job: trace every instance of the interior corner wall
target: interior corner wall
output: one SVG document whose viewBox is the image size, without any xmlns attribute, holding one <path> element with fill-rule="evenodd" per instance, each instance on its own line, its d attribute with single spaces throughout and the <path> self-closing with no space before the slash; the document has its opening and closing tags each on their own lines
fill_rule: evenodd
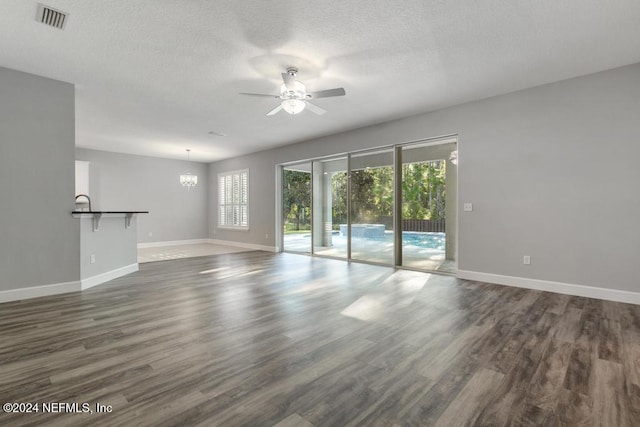
<svg viewBox="0 0 640 427">
<path fill-rule="evenodd" d="M 458 134 L 459 163 L 458 186 L 458 266 L 461 270 L 635 292 L 640 291 L 637 281 L 640 255 L 639 197 L 640 169 L 636 164 L 640 154 L 640 63 L 612 70 L 576 78 L 300 143 L 214 163 L 209 166 L 210 186 L 211 238 L 243 243 L 275 246 L 275 182 L 276 164 L 450 134 Z M 244 168 L 250 169 L 250 230 L 245 232 L 216 229 L 217 173 Z M 462 212 L 462 202 L 473 202 L 474 212 Z M 531 265 L 523 265 L 523 255 L 531 255 Z"/>
<path fill-rule="evenodd" d="M 137 216 L 138 243 L 167 242 L 208 238 L 208 166 L 202 163 L 109 152 L 80 148 L 76 148 L 76 160 L 89 161 L 89 192 L 94 210 L 132 210 L 149 211 L 149 214 L 141 214 Z M 198 176 L 198 185 L 190 190 L 180 185 L 179 176 L 188 171 Z"/>
<path fill-rule="evenodd" d="M 80 280 L 80 223 L 70 215 L 74 205 L 75 94 L 71 84 L 0 67 L 0 272 L 0 291 L 74 282 Z"/>
</svg>

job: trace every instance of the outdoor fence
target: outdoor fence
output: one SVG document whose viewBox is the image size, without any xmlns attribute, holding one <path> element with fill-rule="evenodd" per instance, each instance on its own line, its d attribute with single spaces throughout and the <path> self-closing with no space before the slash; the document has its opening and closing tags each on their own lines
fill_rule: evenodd
<svg viewBox="0 0 640 427">
<path fill-rule="evenodd" d="M 428 232 L 446 232 L 445 219 L 435 220 L 406 219 L 405 219 L 402 222 L 402 231 Z M 378 223 L 385 225 L 387 230 L 393 229 L 393 218 L 390 216 L 380 216 L 378 219 Z"/>
<path fill-rule="evenodd" d="M 402 230 L 405 231 L 428 232 L 445 232 L 445 219 L 435 220 L 424 220 L 406 219 L 402 221 Z"/>
</svg>

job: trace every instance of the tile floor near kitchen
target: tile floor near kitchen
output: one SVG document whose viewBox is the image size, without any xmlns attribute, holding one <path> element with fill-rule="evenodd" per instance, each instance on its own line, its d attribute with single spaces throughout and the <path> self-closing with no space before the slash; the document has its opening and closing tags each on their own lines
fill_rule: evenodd
<svg viewBox="0 0 640 427">
<path fill-rule="evenodd" d="M 252 249 L 231 246 L 205 243 L 195 244 L 179 245 L 142 248 L 138 248 L 138 262 L 143 263 L 196 257 L 225 254 L 250 251 Z"/>
</svg>

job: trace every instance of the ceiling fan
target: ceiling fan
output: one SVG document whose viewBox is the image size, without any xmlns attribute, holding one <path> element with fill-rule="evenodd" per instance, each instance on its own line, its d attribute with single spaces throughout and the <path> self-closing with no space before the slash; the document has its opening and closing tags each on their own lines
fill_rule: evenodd
<svg viewBox="0 0 640 427">
<path fill-rule="evenodd" d="M 274 98 L 281 100 L 279 105 L 267 113 L 267 116 L 271 116 L 283 110 L 292 115 L 298 114 L 307 108 L 312 112 L 319 115 L 326 113 L 326 110 L 308 101 L 312 99 L 340 96 L 344 96 L 346 92 L 343 88 L 330 89 L 316 92 L 307 92 L 304 84 L 295 79 L 298 71 L 295 67 L 289 67 L 286 73 L 282 73 L 283 82 L 280 95 L 275 95 L 248 93 L 240 93 L 244 95 Z"/>
</svg>

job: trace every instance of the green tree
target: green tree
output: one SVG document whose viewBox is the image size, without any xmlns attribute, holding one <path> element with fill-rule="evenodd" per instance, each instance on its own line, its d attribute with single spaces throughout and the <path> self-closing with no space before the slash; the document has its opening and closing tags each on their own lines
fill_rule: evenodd
<svg viewBox="0 0 640 427">
<path fill-rule="evenodd" d="M 403 193 L 402 214 L 404 219 L 438 220 L 445 218 L 445 210 L 446 188 L 445 182 L 446 174 L 446 161 L 442 160 L 407 164 L 402 165 L 402 189 Z M 357 222 L 389 222 L 393 214 L 393 171 L 392 167 L 356 169 L 351 174 L 352 221 Z M 333 224 L 346 223 L 347 211 L 347 180 L 346 173 L 336 173 L 332 177 L 333 203 Z"/>
<path fill-rule="evenodd" d="M 403 180 L 402 184 L 403 194 L 403 207 L 402 209 L 403 217 L 407 219 L 443 219 L 445 212 L 445 196 L 446 188 L 445 184 L 446 172 L 446 162 L 441 160 L 409 164 L 403 165 Z"/>
<path fill-rule="evenodd" d="M 389 166 L 374 169 L 370 170 L 374 173 L 374 185 L 372 190 L 374 201 L 374 207 L 372 210 L 376 217 L 393 215 L 394 188 L 393 175 L 393 167 Z M 379 222 L 377 218 L 375 222 Z"/>
<path fill-rule="evenodd" d="M 286 222 L 293 222 L 295 230 L 300 230 L 300 225 L 308 223 L 311 199 L 311 173 L 284 169 L 283 174 L 283 215 Z"/>
<path fill-rule="evenodd" d="M 333 229 L 339 229 L 339 224 L 347 224 L 347 176 L 346 172 L 333 173 L 331 177 L 332 195 L 332 217 Z"/>
<path fill-rule="evenodd" d="M 370 215 L 375 209 L 375 202 L 372 193 L 375 181 L 375 172 L 371 169 L 361 169 L 352 171 L 351 176 L 351 196 L 352 218 L 352 222 L 374 222 Z"/>
</svg>

